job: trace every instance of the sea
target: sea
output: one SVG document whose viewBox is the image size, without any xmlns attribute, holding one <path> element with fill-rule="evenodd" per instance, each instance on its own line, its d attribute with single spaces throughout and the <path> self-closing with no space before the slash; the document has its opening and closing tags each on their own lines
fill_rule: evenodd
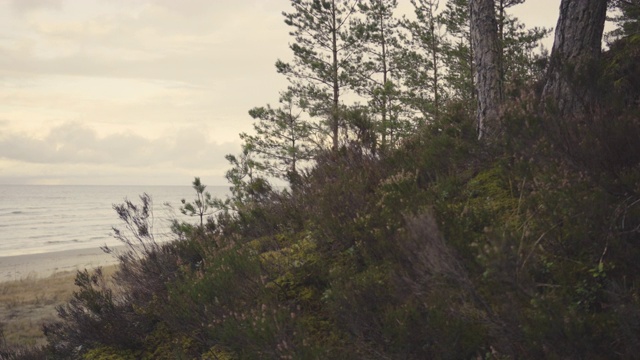
<svg viewBox="0 0 640 360">
<path fill-rule="evenodd" d="M 113 235 L 113 228 L 125 229 L 112 206 L 128 200 L 141 205 L 140 196 L 145 193 L 150 195 L 153 202 L 154 226 L 154 236 L 157 241 L 170 241 L 175 237 L 170 231 L 170 224 L 173 219 L 194 223 L 199 222 L 199 218 L 189 217 L 180 213 L 181 200 L 193 201 L 196 191 L 189 186 L 114 186 L 38 185 L 0 185 L 0 257 L 53 252 L 76 249 L 95 248 L 106 245 L 111 246 L 123 245 Z M 226 186 L 211 186 L 206 189 L 215 197 L 224 198 L 229 192 Z"/>
</svg>

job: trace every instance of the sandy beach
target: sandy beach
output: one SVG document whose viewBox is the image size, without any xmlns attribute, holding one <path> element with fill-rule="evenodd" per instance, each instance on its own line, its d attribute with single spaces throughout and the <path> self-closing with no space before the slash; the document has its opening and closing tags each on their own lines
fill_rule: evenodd
<svg viewBox="0 0 640 360">
<path fill-rule="evenodd" d="M 0 257 L 0 282 L 24 279 L 24 278 L 31 277 L 41 278 L 50 276 L 55 273 L 80 270 L 86 268 L 95 268 L 101 266 L 107 266 L 117 263 L 117 259 L 111 254 L 104 253 L 100 248 L 79 249 L 45 253 Z"/>
</svg>

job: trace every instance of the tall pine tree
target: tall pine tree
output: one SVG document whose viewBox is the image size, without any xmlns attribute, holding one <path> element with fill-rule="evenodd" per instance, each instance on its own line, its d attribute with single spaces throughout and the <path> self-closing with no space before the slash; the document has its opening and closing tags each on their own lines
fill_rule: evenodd
<svg viewBox="0 0 640 360">
<path fill-rule="evenodd" d="M 586 81 L 585 73 L 601 56 L 601 46 L 607 7 L 607 0 L 562 0 L 560 7 L 560 13 L 555 32 L 555 37 L 547 79 L 543 92 L 543 99 L 549 103 L 560 116 L 579 117 L 587 112 L 596 99 L 592 87 Z"/>
<path fill-rule="evenodd" d="M 352 24 L 352 35 L 360 52 L 353 65 L 353 84 L 356 92 L 367 100 L 369 105 L 369 114 L 377 119 L 377 131 L 380 135 L 380 148 L 384 151 L 388 146 L 393 144 L 395 135 L 398 131 L 397 71 L 397 63 L 399 47 L 398 38 L 398 30 L 399 24 L 394 15 L 394 11 L 397 7 L 397 0 L 366 0 L 358 3 L 360 18 Z"/>
<path fill-rule="evenodd" d="M 494 7 L 494 0 L 470 0 L 471 16 L 471 32 L 473 43 L 477 82 L 476 87 L 478 98 L 477 122 L 478 136 L 481 139 L 490 141 L 500 133 L 499 117 L 503 100 L 503 85 L 501 80 L 499 67 L 501 55 L 501 51 L 499 43 L 498 30 Z"/>
<path fill-rule="evenodd" d="M 269 104 L 265 107 L 256 107 L 249 111 L 250 116 L 256 120 L 254 124 L 255 136 L 244 133 L 240 134 L 240 139 L 262 159 L 262 165 L 268 174 L 277 178 L 288 180 L 291 184 L 295 183 L 299 176 L 300 164 L 307 162 L 312 159 L 316 149 L 311 141 L 313 126 L 302 119 L 304 104 L 304 99 L 297 98 L 294 91 L 289 90 L 281 94 L 279 108 L 272 108 Z"/>
<path fill-rule="evenodd" d="M 423 122 L 429 122 L 438 119 L 445 95 L 443 79 L 446 73 L 444 67 L 444 49 L 449 46 L 445 31 L 443 18 L 437 15 L 439 0 L 411 0 L 414 10 L 415 19 L 405 18 L 402 23 L 409 35 L 405 38 L 402 60 L 402 71 L 405 88 L 403 92 L 403 100 L 406 105 L 420 113 Z"/>
<path fill-rule="evenodd" d="M 473 47 L 470 28 L 470 21 L 469 0 L 449 0 L 441 15 L 442 21 L 446 26 L 449 42 L 443 44 L 443 53 L 447 70 L 444 77 L 445 85 L 451 97 L 461 103 L 471 111 L 475 108 L 475 104 L 476 92 L 475 94 Z"/>
<path fill-rule="evenodd" d="M 293 11 L 288 13 L 284 11 L 285 23 L 292 28 L 291 34 L 295 41 L 290 46 L 294 56 L 293 62 L 288 63 L 278 60 L 276 64 L 278 72 L 286 75 L 298 95 L 307 97 L 309 101 L 309 113 L 313 116 L 323 117 L 328 128 L 333 150 L 339 147 L 339 132 L 342 125 L 340 111 L 342 90 L 349 85 L 350 73 L 350 62 L 355 51 L 353 38 L 348 36 L 349 23 L 357 11 L 357 0 L 291 0 Z"/>
</svg>

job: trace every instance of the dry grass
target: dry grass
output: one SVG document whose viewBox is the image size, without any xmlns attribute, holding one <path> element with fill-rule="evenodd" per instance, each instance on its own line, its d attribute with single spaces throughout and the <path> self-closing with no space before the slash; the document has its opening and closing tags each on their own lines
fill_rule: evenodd
<svg viewBox="0 0 640 360">
<path fill-rule="evenodd" d="M 56 273 L 47 278 L 38 278 L 34 276 L 29 276 L 25 278 L 8 282 L 0 282 L 0 324 L 4 324 L 4 334 L 7 345 L 38 345 L 43 344 L 45 340 L 42 331 L 42 323 L 55 319 L 56 313 L 55 308 L 68 300 L 76 289 L 74 282 L 76 271 L 71 271 Z M 116 271 L 116 265 L 103 268 L 105 275 L 110 276 Z"/>
</svg>

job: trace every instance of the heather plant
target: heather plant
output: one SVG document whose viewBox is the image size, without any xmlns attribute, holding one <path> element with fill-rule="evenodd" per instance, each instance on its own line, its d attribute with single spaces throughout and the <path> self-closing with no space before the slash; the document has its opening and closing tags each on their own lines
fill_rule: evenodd
<svg viewBox="0 0 640 360">
<path fill-rule="evenodd" d="M 300 174 L 295 190 L 275 191 L 260 175 L 249 151 L 231 161 L 232 196 L 214 219 L 215 229 L 185 232 L 172 243 L 155 243 L 148 196 L 138 205 L 128 202 L 116 208 L 125 230 L 116 233 L 127 247 L 112 285 L 99 272 L 77 274 L 78 289 L 71 302 L 60 309 L 60 321 L 47 326 L 48 352 L 63 358 L 77 358 L 378 359 L 634 358 L 640 349 L 640 277 L 638 240 L 640 235 L 640 176 L 635 85 L 618 80 L 636 76 L 635 64 L 612 54 L 607 63 L 598 65 L 597 91 L 622 99 L 594 104 L 592 111 L 567 123 L 551 111 L 542 112 L 536 94 L 524 91 L 504 107 L 500 124 L 504 130 L 490 145 L 478 141 L 466 102 L 442 104 L 437 121 L 422 127 L 383 154 L 372 151 L 371 144 L 354 142 L 317 155 L 314 166 Z"/>
<path fill-rule="evenodd" d="M 45 349 L 40 346 L 33 346 L 19 345 L 9 344 L 5 336 L 5 323 L 0 322 L 0 359 L 7 360 L 16 360 L 20 359 L 25 360 L 33 360 L 42 359 L 45 355 Z"/>
<path fill-rule="evenodd" d="M 108 285 L 100 269 L 97 269 L 93 274 L 86 270 L 77 273 L 75 283 L 78 289 L 73 295 L 71 300 L 65 305 L 58 307 L 58 314 L 60 321 L 45 325 L 44 332 L 54 353 L 68 357 L 79 357 L 89 347 L 93 344 L 130 348 L 137 348 L 142 340 L 144 335 L 149 329 L 150 323 L 143 318 L 135 316 L 135 311 L 131 305 L 121 299 Z"/>
<path fill-rule="evenodd" d="M 149 334 L 158 334 L 158 329 L 162 329 L 163 305 L 167 300 L 169 284 L 182 276 L 183 271 L 192 271 L 202 260 L 202 246 L 199 238 L 171 243 L 155 242 L 151 196 L 145 194 L 140 197 L 140 205 L 129 201 L 114 207 L 123 225 L 122 230 L 114 228 L 114 236 L 125 245 L 124 250 L 104 247 L 105 251 L 112 253 L 119 259 L 118 269 L 110 282 L 103 274 L 100 268 L 93 273 L 86 271 L 78 272 L 75 282 L 78 289 L 68 303 L 58 308 L 58 320 L 43 326 L 49 345 L 49 351 L 56 356 L 98 358 L 113 356 L 127 356 L 135 358 L 148 355 L 148 350 L 171 338 L 172 334 L 168 332 L 158 340 L 156 335 L 157 344 L 151 344 Z"/>
<path fill-rule="evenodd" d="M 138 258 L 123 257 L 122 271 L 114 278 L 119 290 L 115 293 L 90 274 L 79 275 L 80 293 L 63 314 L 66 326 L 49 328 L 49 344 L 90 344 L 83 353 L 88 359 L 112 356 L 144 358 L 216 356 L 222 358 L 449 358 L 584 357 L 591 353 L 604 354 L 612 347 L 620 354 L 631 354 L 638 347 L 637 272 L 635 241 L 640 217 L 637 195 L 612 191 L 610 179 L 593 166 L 586 167 L 572 161 L 543 126 L 525 130 L 515 124 L 536 120 L 531 116 L 523 121 L 519 113 L 528 106 L 520 103 L 507 115 L 505 136 L 517 134 L 534 146 L 525 147 L 505 139 L 501 148 L 481 148 L 459 112 L 443 113 L 442 122 L 428 127 L 405 142 L 402 147 L 381 160 L 357 147 L 320 155 L 314 168 L 302 176 L 296 197 L 286 191 L 264 193 L 259 200 L 238 208 L 221 230 L 203 237 L 189 236 L 170 244 L 159 245 Z M 75 346 L 56 349 L 73 355 Z M 106 331 L 118 327 L 118 334 Z"/>
</svg>

